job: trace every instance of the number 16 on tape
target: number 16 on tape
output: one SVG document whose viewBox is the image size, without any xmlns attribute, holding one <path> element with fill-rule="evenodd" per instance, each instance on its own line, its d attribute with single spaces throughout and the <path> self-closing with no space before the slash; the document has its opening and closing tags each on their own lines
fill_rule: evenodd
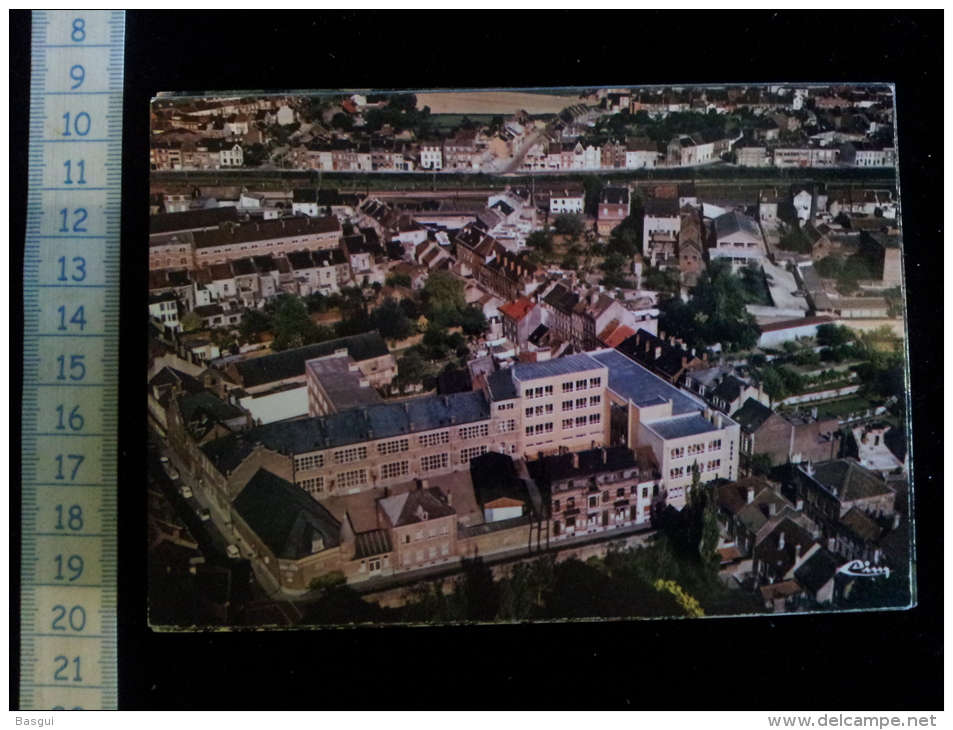
<svg viewBox="0 0 953 730">
<path fill-rule="evenodd" d="M 83 10 L 33 12 L 28 207 L 24 262 L 24 370 L 22 432 L 21 709 L 115 709 L 117 704 L 116 649 L 116 496 L 119 270 L 124 12 Z"/>
</svg>

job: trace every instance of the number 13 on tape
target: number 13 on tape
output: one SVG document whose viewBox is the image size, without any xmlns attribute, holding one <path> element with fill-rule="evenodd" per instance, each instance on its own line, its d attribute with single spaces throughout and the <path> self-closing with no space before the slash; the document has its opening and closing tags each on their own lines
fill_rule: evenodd
<svg viewBox="0 0 953 730">
<path fill-rule="evenodd" d="M 28 207 L 24 263 L 24 368 L 22 433 L 21 710 L 115 710 L 117 703 L 116 650 L 116 494 L 120 212 L 124 12 L 83 10 L 33 12 Z"/>
</svg>

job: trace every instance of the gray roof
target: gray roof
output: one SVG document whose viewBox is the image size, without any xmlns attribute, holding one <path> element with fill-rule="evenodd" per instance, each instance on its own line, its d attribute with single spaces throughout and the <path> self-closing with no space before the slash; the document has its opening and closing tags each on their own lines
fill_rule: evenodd
<svg viewBox="0 0 953 730">
<path fill-rule="evenodd" d="M 795 570 L 794 577 L 799 584 L 811 592 L 816 594 L 820 590 L 836 575 L 842 561 L 826 550 L 822 548 L 817 551 Z"/>
<path fill-rule="evenodd" d="M 652 405 L 654 399 L 672 400 L 672 414 L 677 415 L 703 410 L 705 406 L 682 391 L 674 387 L 621 353 L 615 350 L 608 350 L 587 355 L 609 369 L 608 388 L 621 397 L 630 400 L 639 406 Z"/>
<path fill-rule="evenodd" d="M 733 415 L 733 419 L 738 422 L 744 432 L 748 434 L 754 433 L 773 415 L 773 411 L 768 407 L 759 402 L 753 398 L 749 397 L 738 411 Z"/>
<path fill-rule="evenodd" d="M 388 402 L 330 415 L 267 424 L 216 440 L 202 446 L 202 450 L 221 472 L 236 468 L 251 452 L 254 443 L 259 442 L 269 449 L 287 454 L 300 454 L 374 440 L 393 437 L 486 420 L 490 418 L 489 404 L 482 392 L 476 391 L 445 396 L 428 396 L 397 402 Z"/>
<path fill-rule="evenodd" d="M 575 355 L 533 363 L 522 363 L 514 365 L 511 369 L 514 380 L 521 382 L 525 382 L 536 379 L 580 372 L 590 371 L 603 368 L 603 364 L 595 360 L 588 353 L 581 353 Z"/>
<path fill-rule="evenodd" d="M 456 511 L 448 504 L 443 493 L 438 487 L 424 489 L 420 488 L 401 494 L 379 500 L 379 505 L 390 521 L 391 525 L 395 527 L 424 522 L 430 519 L 445 517 L 455 515 Z"/>
<path fill-rule="evenodd" d="M 358 372 L 352 372 L 349 367 L 351 358 L 335 357 L 310 361 L 306 365 L 313 372 L 334 408 L 339 412 L 372 404 L 380 403 L 382 399 L 375 388 L 361 385 L 363 375 Z"/>
<path fill-rule="evenodd" d="M 324 550 L 336 546 L 340 543 L 340 524 L 325 508 L 299 487 L 264 469 L 259 469 L 233 502 L 235 510 L 258 537 L 278 558 L 296 560 L 313 554 L 314 540 L 321 538 Z"/>
<path fill-rule="evenodd" d="M 799 476 L 810 480 L 834 496 L 842 503 L 870 497 L 889 494 L 894 491 L 883 479 L 862 466 L 854 458 L 845 458 L 813 464 L 813 475 L 807 475 L 802 466 L 798 468 Z"/>
<path fill-rule="evenodd" d="M 518 393 L 510 371 L 508 370 L 500 370 L 489 374 L 486 378 L 492 401 L 503 401 L 512 399 L 517 397 Z"/>
<path fill-rule="evenodd" d="M 223 422 L 244 417 L 244 411 L 240 408 L 222 400 L 209 391 L 206 390 L 200 393 L 188 394 L 181 396 L 178 402 L 179 409 L 185 421 L 190 421 L 197 412 L 202 411 L 218 421 Z"/>
<path fill-rule="evenodd" d="M 716 239 L 720 239 L 738 233 L 743 233 L 760 241 L 761 239 L 761 234 L 757 223 L 749 217 L 736 211 L 730 211 L 714 219 L 714 224 Z"/>
<path fill-rule="evenodd" d="M 719 430 L 717 426 L 698 414 L 644 423 L 643 425 L 656 433 L 664 439 L 675 439 Z"/>
<path fill-rule="evenodd" d="M 355 536 L 355 554 L 354 559 L 361 559 L 392 552 L 391 542 L 387 530 L 381 529 L 378 529 L 363 533 L 360 533 Z"/>
<path fill-rule="evenodd" d="M 357 362 L 387 355 L 389 351 L 386 344 L 377 332 L 373 331 L 281 352 L 240 362 L 235 365 L 244 387 L 249 388 L 305 375 L 305 361 L 334 354 L 338 349 L 347 349 L 349 355 Z"/>
<path fill-rule="evenodd" d="M 209 228 L 216 228 L 222 223 L 226 222 L 239 223 L 239 215 L 236 207 L 226 207 L 190 210 L 174 213 L 158 214 L 150 217 L 150 235 L 160 234 Z"/>
</svg>

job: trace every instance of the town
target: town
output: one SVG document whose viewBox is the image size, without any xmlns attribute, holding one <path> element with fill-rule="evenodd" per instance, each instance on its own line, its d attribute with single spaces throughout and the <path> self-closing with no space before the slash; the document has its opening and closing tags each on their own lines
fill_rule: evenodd
<svg viewBox="0 0 953 730">
<path fill-rule="evenodd" d="M 715 615 L 907 606 L 911 602 L 904 295 L 890 87 L 774 88 L 601 89 L 551 95 L 510 92 L 468 105 L 467 93 L 372 94 L 155 100 L 149 244 L 150 618 L 153 625 L 276 625 Z M 443 186 L 465 172 L 481 171 L 481 189 Z M 718 182 L 693 174 L 714 167 L 729 171 Z M 652 178 L 652 170 L 684 170 L 681 180 Z M 347 185 L 347 172 L 365 175 L 366 186 Z M 742 167 L 765 167 L 756 181 L 742 175 Z M 508 93 L 523 104 L 507 115 Z"/>
</svg>

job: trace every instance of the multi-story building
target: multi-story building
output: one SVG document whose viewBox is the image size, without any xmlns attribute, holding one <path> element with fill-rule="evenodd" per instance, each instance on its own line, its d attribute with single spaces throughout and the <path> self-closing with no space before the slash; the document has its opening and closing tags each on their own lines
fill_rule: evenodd
<svg viewBox="0 0 953 730">
<path fill-rule="evenodd" d="M 443 169 L 443 154 L 441 146 L 435 143 L 422 143 L 420 147 L 420 156 L 419 169 L 439 171 Z"/>
<path fill-rule="evenodd" d="M 530 474 L 549 505 L 550 541 L 556 541 L 578 535 L 603 532 L 627 526 L 647 524 L 651 521 L 653 504 L 659 504 L 662 496 L 662 478 L 650 448 L 644 447 L 635 452 L 623 445 L 544 457 L 528 464 Z"/>
<path fill-rule="evenodd" d="M 731 211 L 713 219 L 713 243 L 708 252 L 710 261 L 721 258 L 728 259 L 734 268 L 740 268 L 751 262 L 761 261 L 765 254 L 763 237 L 758 223 L 749 217 L 736 211 Z"/>
<path fill-rule="evenodd" d="M 644 208 L 643 231 L 643 251 L 651 251 L 650 240 L 653 234 L 667 233 L 677 237 L 681 226 L 681 216 L 677 198 L 664 198 L 654 197 L 645 201 Z"/>
<path fill-rule="evenodd" d="M 279 255 L 298 250 L 311 250 L 332 249 L 338 246 L 341 233 L 341 226 L 337 218 L 332 216 L 319 218 L 298 216 L 209 230 L 198 231 L 192 234 L 195 244 L 195 256 L 197 265 L 201 267 L 234 259 L 258 255 Z"/>
<path fill-rule="evenodd" d="M 418 480 L 411 491 L 379 499 L 377 505 L 381 522 L 388 528 L 393 537 L 394 551 L 393 555 L 394 573 L 458 561 L 457 540 L 457 513 L 450 503 L 450 497 L 438 487 L 429 487 L 426 480 Z"/>
<path fill-rule="evenodd" d="M 563 195 L 553 194 L 550 198 L 550 214 L 571 213 L 582 213 L 584 208 L 584 194 L 580 193 L 576 194 L 571 194 L 567 191 L 563 191 Z"/>
<path fill-rule="evenodd" d="M 598 208 L 597 225 L 597 230 L 600 235 L 607 235 L 624 220 L 630 215 L 630 194 L 628 188 L 616 187 L 607 187 L 603 192 Z"/>
</svg>

